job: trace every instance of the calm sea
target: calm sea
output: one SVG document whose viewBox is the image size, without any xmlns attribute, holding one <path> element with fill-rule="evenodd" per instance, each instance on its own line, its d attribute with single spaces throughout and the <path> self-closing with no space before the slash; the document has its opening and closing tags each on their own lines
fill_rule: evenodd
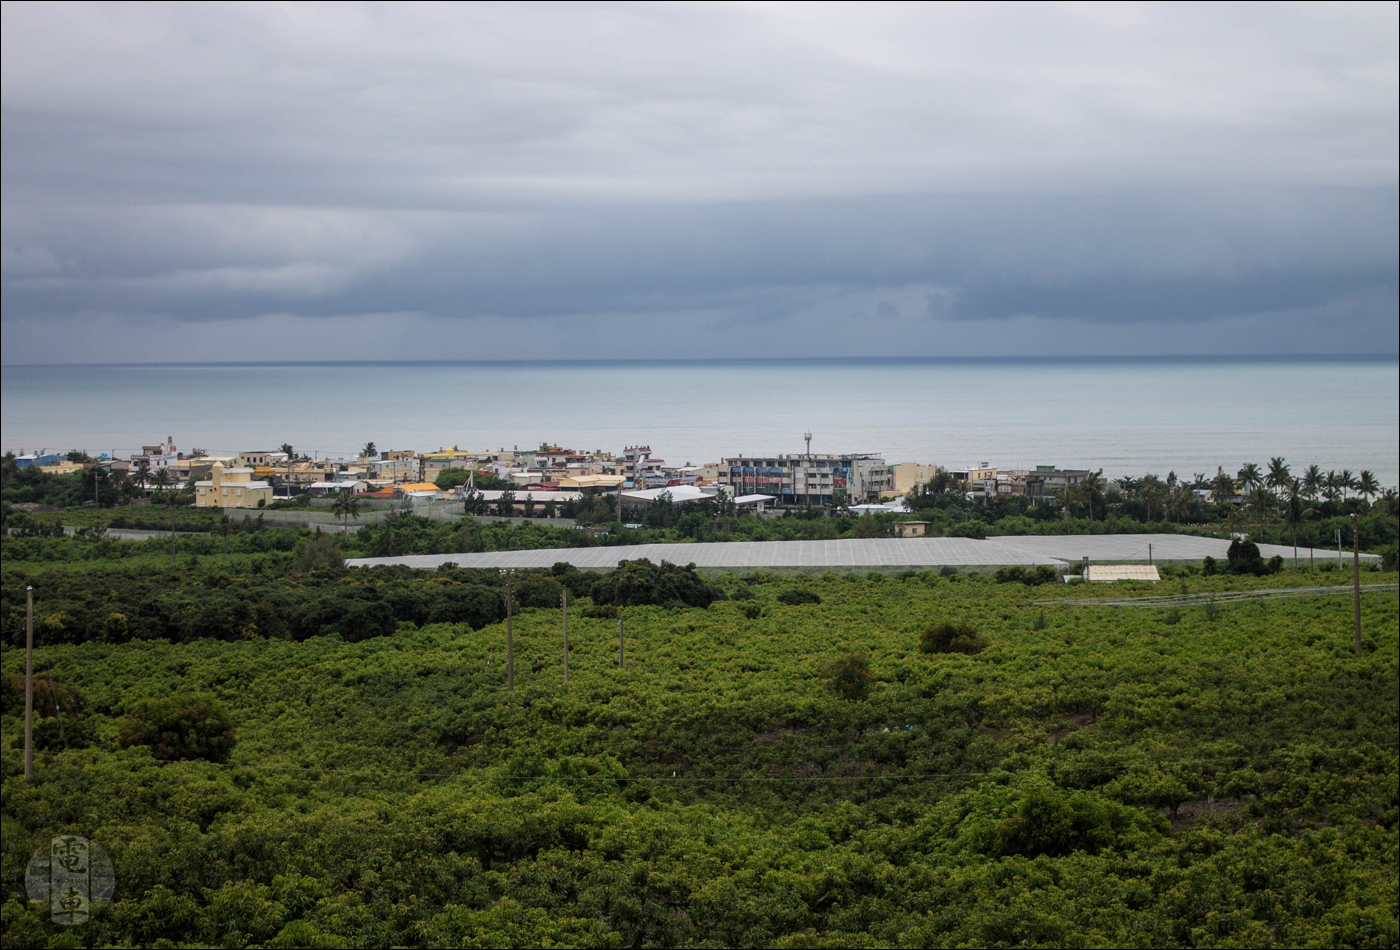
<svg viewBox="0 0 1400 950">
<path fill-rule="evenodd" d="M 79 448 L 122 455 L 171 435 L 182 450 L 198 447 L 217 452 L 269 449 L 288 441 L 302 452 L 341 455 L 374 441 L 380 448 L 521 447 L 550 442 L 587 450 L 645 443 L 669 463 L 708 461 L 732 454 L 802 452 L 804 432 L 811 431 L 813 452 L 879 451 L 891 460 L 957 465 L 985 461 L 1005 468 L 1043 465 L 1103 468 L 1108 475 L 1234 471 L 1244 462 L 1284 456 L 1293 467 L 1371 469 L 1387 487 L 1400 483 L 1400 367 L 1395 359 L 1182 359 L 792 360 L 787 361 L 210 364 L 4 367 L 0 406 L 0 443 L 5 450 Z"/>
</svg>

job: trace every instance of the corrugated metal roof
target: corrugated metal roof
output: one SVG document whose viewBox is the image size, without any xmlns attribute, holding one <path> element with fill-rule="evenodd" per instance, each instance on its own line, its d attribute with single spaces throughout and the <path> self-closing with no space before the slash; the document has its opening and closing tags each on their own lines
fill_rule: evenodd
<svg viewBox="0 0 1400 950">
<path fill-rule="evenodd" d="M 741 542 L 632 545 L 596 548 L 574 548 L 350 559 L 349 566 L 397 564 L 430 569 L 451 561 L 463 567 L 548 567 L 561 560 L 581 568 L 612 568 L 621 560 L 644 558 L 709 568 L 846 568 L 1034 565 L 1071 566 L 1086 556 L 1099 561 L 1145 561 L 1149 542 L 1157 560 L 1201 560 L 1208 555 L 1224 560 L 1229 541 L 1181 535 L 1071 535 L 1063 536 L 1018 536 L 981 540 L 961 538 L 851 539 L 816 541 Z M 1277 545 L 1260 545 L 1264 558 L 1293 551 Z M 1300 558 L 1307 558 L 1307 549 L 1300 549 Z M 1370 562 L 1378 559 L 1373 555 L 1362 555 Z"/>
</svg>

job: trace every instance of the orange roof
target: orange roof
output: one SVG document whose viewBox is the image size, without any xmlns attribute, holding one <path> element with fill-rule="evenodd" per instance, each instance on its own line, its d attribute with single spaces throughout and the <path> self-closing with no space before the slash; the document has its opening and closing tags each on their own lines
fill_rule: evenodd
<svg viewBox="0 0 1400 950">
<path fill-rule="evenodd" d="M 435 491 L 439 490 L 437 484 L 426 482 L 420 483 L 413 483 L 396 486 L 398 490 L 403 492 L 420 491 Z"/>
</svg>

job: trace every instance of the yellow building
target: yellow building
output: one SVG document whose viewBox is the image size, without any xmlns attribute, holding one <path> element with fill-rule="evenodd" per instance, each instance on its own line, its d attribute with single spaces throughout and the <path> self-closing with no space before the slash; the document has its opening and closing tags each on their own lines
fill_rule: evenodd
<svg viewBox="0 0 1400 950">
<path fill-rule="evenodd" d="M 893 490 L 881 495 L 901 496 L 914 491 L 932 480 L 937 471 L 937 466 L 931 464 L 907 463 L 899 463 L 892 466 L 894 485 Z"/>
<path fill-rule="evenodd" d="M 199 481 L 195 483 L 197 507 L 241 508 L 256 508 L 261 507 L 272 500 L 272 488 L 268 482 L 252 480 L 253 468 L 225 468 L 221 462 L 215 462 L 211 469 L 211 478 L 207 481 Z"/>
</svg>

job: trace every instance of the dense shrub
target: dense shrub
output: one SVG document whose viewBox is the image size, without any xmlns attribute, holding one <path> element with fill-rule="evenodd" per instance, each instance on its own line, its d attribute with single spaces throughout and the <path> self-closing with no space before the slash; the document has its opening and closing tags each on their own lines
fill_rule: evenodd
<svg viewBox="0 0 1400 950">
<path fill-rule="evenodd" d="M 693 564 L 682 567 L 663 561 L 658 566 L 647 559 L 621 562 L 618 569 L 596 580 L 590 590 L 594 603 L 625 606 L 682 604 L 689 607 L 706 608 L 720 595 L 713 584 L 697 573 Z"/>
<path fill-rule="evenodd" d="M 54 682 L 50 673 L 46 671 L 35 672 L 33 679 L 33 707 L 37 715 L 53 715 L 57 707 L 64 713 L 79 711 L 82 706 L 81 696 L 62 684 Z M 0 679 L 0 715 L 23 715 L 25 706 L 25 679 L 23 674 L 4 674 Z"/>
<path fill-rule="evenodd" d="M 837 695 L 849 701 L 860 701 L 867 697 L 872 676 L 869 669 L 869 660 L 863 652 L 854 652 L 836 659 L 826 666 L 825 671 L 830 686 Z"/>
<path fill-rule="evenodd" d="M 331 570 L 345 567 L 345 559 L 339 546 L 334 539 L 317 528 L 313 536 L 301 545 L 290 567 L 293 572 L 306 573 L 317 570 Z"/>
<path fill-rule="evenodd" d="M 1249 574 L 1260 576 L 1279 572 L 1283 566 L 1283 559 L 1277 555 L 1265 563 L 1256 543 L 1235 539 L 1231 544 L 1227 552 L 1227 560 L 1230 572 L 1236 574 Z"/>
<path fill-rule="evenodd" d="M 820 604 L 822 602 L 820 596 L 813 592 L 798 588 L 794 588 L 783 591 L 775 598 L 781 603 L 788 605 Z"/>
<path fill-rule="evenodd" d="M 1030 567 L 1017 565 L 999 568 L 995 573 L 994 578 L 997 583 L 1021 583 L 1027 586 L 1036 586 L 1048 583 L 1054 583 L 1056 579 L 1056 572 L 1053 567 L 1042 565 Z"/>
<path fill-rule="evenodd" d="M 561 603 L 561 595 L 564 587 L 559 580 L 548 574 L 532 573 L 522 578 L 517 577 L 514 581 L 514 593 L 516 606 L 528 608 L 532 607 L 539 608 L 559 607 Z"/>
<path fill-rule="evenodd" d="M 1009 815 L 996 824 L 993 835 L 993 851 L 999 855 L 1046 856 L 1057 857 L 1079 852 L 1093 854 L 1113 845 L 1117 837 L 1115 826 L 1122 827 L 1128 824 L 1128 811 L 1120 805 L 1103 801 L 1085 793 L 1065 793 L 1053 788 L 1037 787 L 1026 791 Z"/>
<path fill-rule="evenodd" d="M 236 732 L 226 711 L 209 698 L 186 694 L 142 702 L 132 711 L 119 737 L 120 744 L 124 747 L 139 745 L 149 746 L 153 756 L 158 760 L 204 759 L 214 762 L 226 762 L 236 744 Z"/>
<path fill-rule="evenodd" d="M 922 652 L 931 654 L 948 653 L 975 654 L 981 652 L 989 643 L 988 638 L 979 634 L 969 623 L 944 621 L 927 627 L 921 634 L 919 647 Z"/>
</svg>

